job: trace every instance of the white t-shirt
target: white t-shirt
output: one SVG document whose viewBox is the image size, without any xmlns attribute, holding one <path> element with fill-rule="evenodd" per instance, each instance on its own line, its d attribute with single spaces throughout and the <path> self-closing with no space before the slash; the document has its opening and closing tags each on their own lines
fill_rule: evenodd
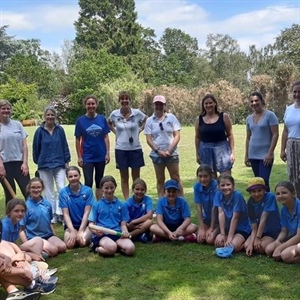
<svg viewBox="0 0 300 300">
<path fill-rule="evenodd" d="M 23 161 L 23 140 L 28 136 L 24 129 L 22 125 L 19 121 L 9 120 L 8 124 L 1 124 L 0 131 L 0 154 L 3 162 L 18 161 Z"/>
<path fill-rule="evenodd" d="M 173 132 L 181 130 L 181 126 L 177 118 L 171 113 L 166 113 L 164 118 L 161 122 L 154 114 L 148 118 L 145 125 L 144 134 L 147 135 L 151 135 L 153 139 L 153 143 L 157 146 L 158 149 L 164 151 L 168 150 L 170 146 L 173 141 L 174 137 Z M 172 156 L 178 155 L 177 147 L 173 150 Z M 152 150 L 150 155 L 156 157 L 159 155 Z"/>
<path fill-rule="evenodd" d="M 300 108 L 295 108 L 294 104 L 291 105 L 286 108 L 286 110 L 284 116 L 284 123 L 288 131 L 288 138 L 291 138 L 300 139 Z"/>
<path fill-rule="evenodd" d="M 146 115 L 138 109 L 131 108 L 131 116 L 127 119 L 121 114 L 120 109 L 114 110 L 111 114 L 109 118 L 116 130 L 116 140 L 115 149 L 122 150 L 132 150 L 141 149 L 141 145 L 139 139 L 139 130 L 144 119 Z M 132 142 L 128 141 L 131 140 Z"/>
</svg>

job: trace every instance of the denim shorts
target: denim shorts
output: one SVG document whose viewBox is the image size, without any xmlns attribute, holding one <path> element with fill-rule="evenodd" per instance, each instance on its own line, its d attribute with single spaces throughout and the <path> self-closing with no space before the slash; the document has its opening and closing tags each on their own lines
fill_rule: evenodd
<svg viewBox="0 0 300 300">
<path fill-rule="evenodd" d="M 228 140 L 216 143 L 209 143 L 201 142 L 199 148 L 199 155 L 201 164 L 205 164 L 210 166 L 215 172 L 224 172 L 232 169 L 232 164 L 230 156 L 231 156 L 231 150 L 229 144 Z"/>
<path fill-rule="evenodd" d="M 116 168 L 122 170 L 129 169 L 127 168 L 137 169 L 145 165 L 144 160 L 143 153 L 142 149 L 130 150 L 123 150 L 115 149 Z"/>
<path fill-rule="evenodd" d="M 153 164 L 162 164 L 166 165 L 170 163 L 179 163 L 179 156 L 177 155 L 170 156 L 168 157 L 152 156 L 150 154 L 151 161 L 152 159 Z"/>
</svg>

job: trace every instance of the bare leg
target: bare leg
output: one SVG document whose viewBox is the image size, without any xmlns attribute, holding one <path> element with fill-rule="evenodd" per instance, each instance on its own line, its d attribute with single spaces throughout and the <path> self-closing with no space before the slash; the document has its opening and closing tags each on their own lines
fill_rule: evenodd
<svg viewBox="0 0 300 300">
<path fill-rule="evenodd" d="M 40 255 L 42 253 L 43 245 L 43 239 L 39 237 L 35 237 L 27 241 L 26 242 L 19 246 L 22 251 L 32 252 Z"/>
<path fill-rule="evenodd" d="M 118 170 L 120 171 L 121 181 L 121 187 L 124 199 L 125 200 L 127 200 L 129 197 L 129 173 L 128 169 L 121 169 L 123 170 Z"/>
<path fill-rule="evenodd" d="M 111 239 L 108 237 L 104 237 L 100 240 L 99 245 L 99 246 L 100 247 L 96 248 L 96 251 L 103 255 L 107 255 L 111 256 L 115 254 L 117 250 L 117 246 L 116 242 Z"/>
<path fill-rule="evenodd" d="M 180 192 L 179 195 L 182 196 L 184 195 L 183 190 L 182 181 L 181 183 L 179 172 L 179 164 L 177 163 L 168 163 L 166 166 L 167 168 L 171 179 L 176 180 L 178 183 L 180 188 Z"/>
<path fill-rule="evenodd" d="M 137 229 L 136 226 L 133 228 L 128 227 L 128 231 L 129 230 L 132 237 L 135 237 L 140 235 L 144 233 L 148 230 L 149 230 L 150 226 L 153 224 L 152 221 L 153 220 L 146 220 L 146 221 L 140 224 L 137 225 L 139 225 Z"/>
<path fill-rule="evenodd" d="M 117 240 L 116 243 L 121 249 L 122 252 L 127 255 L 130 256 L 134 255 L 135 250 L 135 246 L 133 242 L 128 238 L 124 238 L 124 239 L 121 238 Z"/>
<path fill-rule="evenodd" d="M 157 185 L 157 189 L 158 197 L 160 198 L 164 195 L 164 191 L 165 173 L 165 165 L 163 164 L 154 164 L 155 174 L 156 172 Z"/>
</svg>

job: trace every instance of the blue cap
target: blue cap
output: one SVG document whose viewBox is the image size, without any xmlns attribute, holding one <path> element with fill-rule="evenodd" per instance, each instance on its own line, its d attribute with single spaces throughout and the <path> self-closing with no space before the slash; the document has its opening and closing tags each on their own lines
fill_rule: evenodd
<svg viewBox="0 0 300 300">
<path fill-rule="evenodd" d="M 229 258 L 231 257 L 234 250 L 234 247 L 232 245 L 228 246 L 219 248 L 216 248 L 215 251 L 216 255 L 221 258 Z"/>
<path fill-rule="evenodd" d="M 178 182 L 175 180 L 169 179 L 171 180 L 166 181 L 164 185 L 164 189 L 168 189 L 173 188 L 177 190 L 180 190 Z"/>
</svg>

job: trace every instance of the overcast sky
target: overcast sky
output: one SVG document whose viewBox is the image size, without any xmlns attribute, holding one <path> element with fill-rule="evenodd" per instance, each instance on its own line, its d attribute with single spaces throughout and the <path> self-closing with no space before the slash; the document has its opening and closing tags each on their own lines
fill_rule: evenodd
<svg viewBox="0 0 300 300">
<path fill-rule="evenodd" d="M 249 46 L 253 44 L 262 47 L 274 41 L 275 37 L 279 35 L 280 31 L 290 27 L 294 23 L 300 23 L 300 0 L 237 0 L 167 0 L 163 1 L 157 0 L 136 0 L 136 7 L 139 21 L 143 26 L 154 29 L 158 39 L 167 27 L 180 29 L 198 39 L 200 48 L 205 47 L 206 37 L 209 33 L 227 34 L 237 40 L 242 50 L 247 51 Z M 65 39 L 75 39 L 74 21 L 78 19 L 79 6 L 77 0 L 0 0 L 0 26 L 9 25 L 7 32 L 19 39 L 26 39 L 35 38 L 41 41 L 42 48 L 59 53 Z"/>
</svg>

